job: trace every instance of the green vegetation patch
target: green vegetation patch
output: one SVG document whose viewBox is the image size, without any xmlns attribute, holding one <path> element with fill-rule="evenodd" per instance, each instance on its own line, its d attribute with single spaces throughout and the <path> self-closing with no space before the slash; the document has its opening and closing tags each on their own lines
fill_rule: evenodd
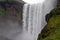
<svg viewBox="0 0 60 40">
<path fill-rule="evenodd" d="M 60 40 L 60 4 L 58 4 L 56 8 L 55 8 L 48 14 L 46 16 L 47 25 L 45 25 L 45 26 L 42 30 L 40 34 L 38 35 L 38 39 L 36 40 Z"/>
</svg>

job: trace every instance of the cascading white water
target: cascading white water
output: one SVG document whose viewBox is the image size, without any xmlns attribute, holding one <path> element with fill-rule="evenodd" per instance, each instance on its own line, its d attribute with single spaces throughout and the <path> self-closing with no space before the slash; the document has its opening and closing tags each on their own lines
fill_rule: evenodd
<svg viewBox="0 0 60 40">
<path fill-rule="evenodd" d="M 41 21 L 42 13 L 41 15 L 42 11 L 42 4 L 33 4 L 29 6 L 29 21 L 28 28 L 28 32 L 29 32 L 34 36 L 34 40 L 37 40 L 38 34 L 39 32 L 40 34 L 41 28 L 42 24 L 41 26 L 42 19 Z M 39 22 L 39 20 L 40 20 L 40 21 Z"/>
<path fill-rule="evenodd" d="M 28 11 L 28 4 L 24 4 L 23 11 L 23 31 L 29 31 L 26 29 L 28 29 L 27 25 L 28 26 L 27 20 L 28 20 L 27 16 L 28 17 L 27 15 Z"/>
<path fill-rule="evenodd" d="M 33 40 L 33 36 L 30 34 L 29 29 L 29 24 L 28 26 L 29 22 L 29 4 L 24 4 L 23 11 L 23 32 L 25 36 L 23 39 L 24 40 Z M 31 31 L 31 30 L 30 29 L 30 31 Z M 29 36 L 29 37 L 28 38 L 28 36 Z"/>
<path fill-rule="evenodd" d="M 24 32 L 27 32 L 26 34 L 30 35 L 30 37 L 32 37 L 32 39 L 29 39 L 29 40 L 37 40 L 38 34 L 41 32 L 42 29 L 46 25 L 45 17 L 47 13 L 49 13 L 56 6 L 56 0 L 50 0 L 50 1 L 46 1 L 42 3 L 37 3 L 37 4 L 24 4 L 24 8 L 23 8 L 23 30 Z M 49 6 L 48 5 L 49 5 Z M 29 34 L 28 33 L 29 33 Z M 29 36 L 28 37 L 29 37 Z M 28 38 L 27 39 L 28 39 Z"/>
<path fill-rule="evenodd" d="M 23 14 L 23 29 L 26 33 L 26 31 L 32 35 L 33 36 L 33 40 L 37 40 L 38 35 L 40 32 L 42 28 L 41 29 L 42 25 L 42 20 L 41 19 L 43 16 L 44 15 L 40 13 L 42 13 L 42 6 L 44 5 L 40 4 L 26 4 L 24 5 Z M 28 30 L 27 31 L 27 29 L 28 29 Z"/>
</svg>

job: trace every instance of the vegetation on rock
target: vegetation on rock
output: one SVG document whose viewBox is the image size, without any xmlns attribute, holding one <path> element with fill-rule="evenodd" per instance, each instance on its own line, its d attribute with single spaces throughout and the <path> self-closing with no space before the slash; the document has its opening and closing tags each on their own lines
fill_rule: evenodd
<svg viewBox="0 0 60 40">
<path fill-rule="evenodd" d="M 58 4 L 57 7 L 52 10 L 51 11 L 51 12 L 46 15 L 46 22 L 48 22 L 51 17 L 56 15 L 60 15 L 60 4 Z"/>
<path fill-rule="evenodd" d="M 38 35 L 38 39 L 36 40 L 60 40 L 60 4 L 58 5 L 57 6 L 57 7 L 50 12 L 51 13 L 46 16 L 47 20 L 45 21 L 47 21 L 47 25 L 45 25 L 45 26 L 42 30 L 40 34 Z"/>
</svg>

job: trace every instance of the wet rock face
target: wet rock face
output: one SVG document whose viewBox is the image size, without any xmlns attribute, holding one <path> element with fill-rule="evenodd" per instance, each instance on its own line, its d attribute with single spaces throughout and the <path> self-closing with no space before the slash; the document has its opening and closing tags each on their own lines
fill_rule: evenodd
<svg viewBox="0 0 60 40">
<path fill-rule="evenodd" d="M 0 6 L 2 6 L 6 11 L 6 12 L 11 14 L 14 15 L 18 14 L 19 12 L 22 13 L 23 6 L 24 4 L 23 3 L 15 2 L 8 2 L 10 3 L 4 2 L 0 2 Z"/>
<path fill-rule="evenodd" d="M 6 6 L 6 10 L 9 14 L 10 13 L 14 15 L 17 15 L 19 12 L 22 13 L 23 5 L 24 4 L 16 2 L 12 2 L 11 3 L 4 5 Z"/>
<path fill-rule="evenodd" d="M 9 14 L 13 15 L 17 15 L 17 13 L 19 13 L 14 7 L 13 5 L 6 4 L 6 12 Z"/>
<path fill-rule="evenodd" d="M 4 15 L 3 16 L 7 16 L 8 17 L 9 16 L 15 17 L 15 19 L 21 21 L 22 20 L 22 11 L 23 11 L 23 5 L 24 5 L 23 3 L 15 2 L 15 1 L 12 1 L 12 2 L 0 2 L 0 6 L 2 6 L 0 7 L 1 9 L 0 9 L 1 11 L 0 11 L 0 16 Z M 1 9 L 3 9 L 2 11 Z M 2 7 L 2 8 L 1 7 Z M 4 10 L 4 11 L 3 11 Z"/>
<path fill-rule="evenodd" d="M 5 39 L 8 40 L 8 39 L 13 39 L 17 35 L 19 34 L 22 33 L 22 9 L 23 9 L 23 4 L 18 2 L 10 2 L 10 3 L 7 3 L 7 2 L 0 2 L 0 5 L 3 8 L 3 10 L 0 9 L 0 36 L 2 36 L 2 40 L 5 40 Z M 1 40 L 1 37 L 0 37 L 0 40 Z M 1 14 L 1 13 L 3 13 Z M 3 10 L 4 10 L 4 11 Z M 3 11 L 3 12 L 2 12 Z M 3 16 L 2 16 L 3 15 Z"/>
</svg>

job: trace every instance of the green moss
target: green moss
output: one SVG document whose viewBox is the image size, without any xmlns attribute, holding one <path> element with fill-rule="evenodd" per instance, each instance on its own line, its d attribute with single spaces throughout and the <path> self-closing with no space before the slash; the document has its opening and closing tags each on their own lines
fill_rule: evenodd
<svg viewBox="0 0 60 40">
<path fill-rule="evenodd" d="M 0 16 L 4 16 L 6 12 L 5 11 L 3 7 L 1 5 L 0 8 Z"/>
<path fill-rule="evenodd" d="M 50 13 L 46 15 L 46 17 L 47 25 L 43 28 L 41 32 L 38 36 L 38 39 L 36 40 L 60 40 L 60 4 L 58 4 L 57 7 L 52 10 L 51 11 Z"/>
<path fill-rule="evenodd" d="M 54 18 L 54 16 L 49 19 L 48 23 L 42 30 L 41 34 L 39 34 L 38 39 L 39 40 L 60 40 L 60 15 L 55 16 Z"/>
</svg>

